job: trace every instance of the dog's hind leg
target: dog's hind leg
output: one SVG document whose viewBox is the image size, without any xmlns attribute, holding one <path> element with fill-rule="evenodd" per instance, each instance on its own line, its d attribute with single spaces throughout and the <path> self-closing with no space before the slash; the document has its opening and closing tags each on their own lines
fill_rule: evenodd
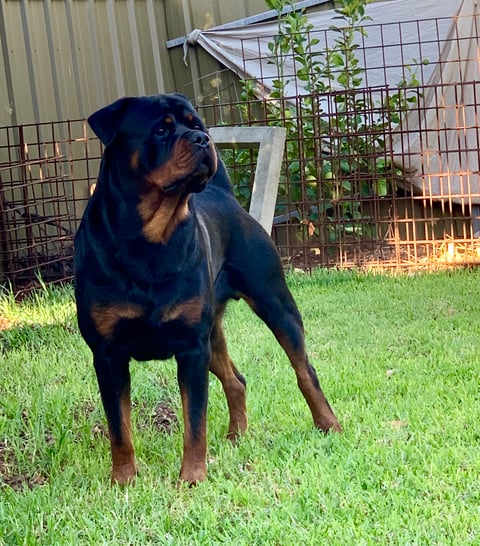
<svg viewBox="0 0 480 546">
<path fill-rule="evenodd" d="M 95 354 L 94 363 L 103 404 L 107 418 L 112 458 L 112 483 L 125 484 L 133 480 L 137 473 L 132 435 L 131 416 L 130 383 L 129 363 L 127 358 L 113 358 L 109 356 Z"/>
<path fill-rule="evenodd" d="M 266 322 L 285 351 L 296 373 L 298 385 L 311 411 L 316 427 L 324 431 L 333 430 L 341 433 L 341 428 L 320 386 L 315 369 L 309 361 L 305 346 L 303 324 L 296 309 L 284 309 L 283 315 L 279 309 L 278 314 L 273 321 L 270 315 L 266 318 Z"/>
<path fill-rule="evenodd" d="M 244 378 L 238 371 L 232 361 L 228 353 L 222 323 L 222 319 L 225 308 L 223 305 L 217 312 L 214 325 L 211 336 L 211 350 L 210 371 L 217 376 L 221 383 L 225 393 L 229 410 L 230 420 L 227 438 L 233 441 L 247 428 L 246 397 L 246 383 Z"/>
<path fill-rule="evenodd" d="M 276 289 L 253 299 L 247 298 L 248 302 L 263 321 L 267 324 L 286 353 L 296 374 L 298 385 L 311 411 L 316 427 L 324 431 L 332 430 L 340 432 L 341 428 L 320 386 L 315 370 L 309 361 L 305 346 L 303 324 L 295 303 L 286 286 L 281 288 L 277 285 Z"/>
<path fill-rule="evenodd" d="M 266 324 L 271 330 L 289 358 L 296 374 L 298 385 L 311 411 L 316 427 L 325 431 L 330 430 L 341 431 L 341 427 L 321 389 L 315 370 L 309 362 L 305 346 L 303 323 L 299 312 L 292 296 L 286 284 L 279 258 L 272 244 L 265 234 L 259 234 L 258 239 L 250 244 L 257 247 L 258 253 L 239 252 L 244 259 L 243 263 L 236 264 L 236 272 L 233 278 L 239 292 L 256 313 Z"/>
</svg>

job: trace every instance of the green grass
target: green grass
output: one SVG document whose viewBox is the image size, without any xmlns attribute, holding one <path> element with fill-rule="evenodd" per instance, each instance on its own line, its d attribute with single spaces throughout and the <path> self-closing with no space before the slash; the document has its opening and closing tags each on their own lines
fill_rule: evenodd
<svg viewBox="0 0 480 546">
<path fill-rule="evenodd" d="M 132 363 L 135 437 L 140 474 L 135 486 L 123 488 L 109 486 L 110 456 L 90 353 L 77 332 L 71 288 L 45 290 L 18 303 L 6 292 L 0 298 L 0 316 L 18 323 L 0 334 L 0 510 L 0 544 L 83 545 L 143 545 L 148 544 L 203 545 L 223 544 L 248 545 L 480 545 L 480 399 L 479 376 L 480 334 L 480 270 L 436 274 L 392 277 L 339 272 L 289 277 L 289 283 L 303 313 L 310 356 L 317 369 L 323 387 L 345 430 L 342 435 L 323 435 L 313 428 L 310 414 L 296 386 L 294 374 L 272 335 L 244 304 L 231 304 L 225 321 L 231 356 L 248 380 L 249 430 L 236 447 L 224 440 L 227 429 L 226 405 L 218 381 L 211 379 L 209 415 L 209 480 L 194 488 L 177 487 L 182 442 L 181 425 L 168 413 L 164 430 L 155 418 L 159 402 L 180 416 L 174 362 Z"/>
</svg>

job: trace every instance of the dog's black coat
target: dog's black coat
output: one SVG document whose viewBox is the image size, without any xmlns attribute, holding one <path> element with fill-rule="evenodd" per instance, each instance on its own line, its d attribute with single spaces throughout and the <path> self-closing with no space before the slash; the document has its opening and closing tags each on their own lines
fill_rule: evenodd
<svg viewBox="0 0 480 546">
<path fill-rule="evenodd" d="M 98 111 L 89 118 L 90 125 L 105 145 L 98 181 L 75 238 L 75 288 L 80 331 L 93 352 L 95 369 L 108 422 L 113 462 L 112 480 L 121 483 L 131 480 L 136 474 L 133 445 L 131 439 L 129 362 L 132 357 L 138 360 L 176 358 L 185 425 L 184 448 L 181 478 L 192 484 L 206 477 L 206 419 L 208 371 L 212 371 L 222 382 L 230 412 L 229 438 L 233 439 L 246 428 L 245 382 L 228 355 L 222 328 L 222 316 L 228 299 L 244 298 L 269 327 L 287 353 L 318 428 L 340 430 L 338 423 L 322 393 L 314 370 L 306 356 L 301 318 L 285 282 L 280 260 L 268 234 L 236 203 L 227 173 L 203 124 L 187 99 L 178 94 L 122 99 Z"/>
</svg>

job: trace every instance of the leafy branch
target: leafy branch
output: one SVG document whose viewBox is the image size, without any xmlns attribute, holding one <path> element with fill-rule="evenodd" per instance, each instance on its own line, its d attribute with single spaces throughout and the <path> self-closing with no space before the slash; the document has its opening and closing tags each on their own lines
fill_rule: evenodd
<svg viewBox="0 0 480 546">
<path fill-rule="evenodd" d="M 308 235 L 334 241 L 347 233 L 371 237 L 373 223 L 363 214 L 359 199 L 373 196 L 384 197 L 396 193 L 398 180 L 403 176 L 401 169 L 393 164 L 387 153 L 385 138 L 401 120 L 410 106 L 418 101 L 419 96 L 416 72 L 409 66 L 405 67 L 405 75 L 394 90 L 387 88 L 381 92 L 379 99 L 374 99 L 371 92 L 363 88 L 365 69 L 358 54 L 359 44 L 368 34 L 364 25 L 372 20 L 364 11 L 369 0 L 338 0 L 335 12 L 338 23 L 329 27 L 335 37 L 332 44 L 319 51 L 320 40 L 315 36 L 313 27 L 303 10 L 296 10 L 291 0 L 265 0 L 266 5 L 277 12 L 277 33 L 268 46 L 270 54 L 268 62 L 276 67 L 277 78 L 273 80 L 271 92 L 264 100 L 265 117 L 269 125 L 287 127 L 287 164 L 280 184 L 277 205 L 278 213 L 288 212 L 287 208 L 293 203 L 312 204 L 297 211 L 301 225 L 308 225 Z M 254 82 L 244 80 L 242 94 L 245 108 L 256 100 Z M 298 97 L 289 96 L 289 86 L 296 80 L 302 81 L 307 94 Z M 286 70 L 287 61 L 293 61 L 295 69 L 293 75 Z M 354 233 L 354 220 L 365 220 Z M 251 111 L 245 109 L 245 113 L 251 120 Z"/>
</svg>

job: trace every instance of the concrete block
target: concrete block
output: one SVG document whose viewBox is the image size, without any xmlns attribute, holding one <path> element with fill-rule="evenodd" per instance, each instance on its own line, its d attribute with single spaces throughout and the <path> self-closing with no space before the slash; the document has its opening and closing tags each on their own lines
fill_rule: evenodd
<svg viewBox="0 0 480 546">
<path fill-rule="evenodd" d="M 249 213 L 260 223 L 269 234 L 271 233 L 283 157 L 286 134 L 286 129 L 282 127 L 213 127 L 208 130 L 219 148 L 258 148 L 258 158 L 255 173 Z"/>
</svg>

